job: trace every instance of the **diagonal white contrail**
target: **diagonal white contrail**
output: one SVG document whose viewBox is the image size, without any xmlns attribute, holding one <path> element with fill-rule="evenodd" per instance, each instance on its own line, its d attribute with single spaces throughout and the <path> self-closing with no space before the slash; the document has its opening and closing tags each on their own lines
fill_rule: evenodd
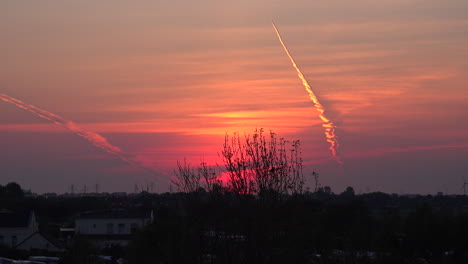
<svg viewBox="0 0 468 264">
<path fill-rule="evenodd" d="M 159 174 L 151 168 L 145 166 L 132 155 L 125 152 L 120 148 L 109 143 L 107 139 L 101 135 L 96 133 L 85 130 L 81 128 L 75 123 L 71 121 L 67 120 L 62 117 L 19 100 L 2 93 L 0 93 L 0 99 L 6 102 L 11 103 L 21 108 L 29 111 L 42 118 L 53 122 L 64 127 L 73 133 L 85 139 L 89 142 L 96 147 L 101 149 L 106 152 L 117 157 L 126 163 L 144 170 L 152 174 L 162 178 Z M 166 181 L 168 179 L 163 179 Z"/>
<path fill-rule="evenodd" d="M 330 143 L 330 150 L 334 159 L 341 165 L 343 165 L 343 162 L 338 154 L 337 150 L 339 146 L 339 143 L 335 131 L 336 127 L 330 119 L 326 117 L 325 113 L 325 109 L 316 96 L 308 82 L 297 65 L 294 59 L 290 53 L 281 36 L 276 26 L 272 20 L 272 25 L 282 46 L 283 47 L 293 66 L 296 69 L 298 76 L 301 80 L 303 85 L 308 93 L 310 98 L 314 104 L 315 107 L 319 113 L 319 116 L 322 121 L 322 125 L 325 130 L 326 141 Z"/>
</svg>

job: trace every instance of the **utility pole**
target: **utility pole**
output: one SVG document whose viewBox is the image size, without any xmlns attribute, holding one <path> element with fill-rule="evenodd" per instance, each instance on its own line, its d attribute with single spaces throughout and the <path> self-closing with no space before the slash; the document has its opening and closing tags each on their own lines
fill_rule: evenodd
<svg viewBox="0 0 468 264">
<path fill-rule="evenodd" d="M 69 188 L 71 194 L 74 194 L 75 188 L 74 184 L 71 184 Z"/>
<path fill-rule="evenodd" d="M 463 178 L 463 184 L 462 189 L 463 187 L 463 193 L 465 197 L 466 195 L 466 185 L 468 185 L 468 183 L 465 178 L 464 176 Z"/>
</svg>

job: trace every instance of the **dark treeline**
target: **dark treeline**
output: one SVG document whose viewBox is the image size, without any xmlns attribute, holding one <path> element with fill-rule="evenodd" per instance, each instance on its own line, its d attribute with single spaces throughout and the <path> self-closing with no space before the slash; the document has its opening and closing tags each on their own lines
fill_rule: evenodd
<svg viewBox="0 0 468 264">
<path fill-rule="evenodd" d="M 283 197 L 274 201 L 255 196 L 246 195 L 242 197 L 230 193 L 220 194 L 214 198 L 205 192 L 167 195 L 168 203 L 159 207 L 156 222 L 140 232 L 127 250 L 129 263 L 427 263 L 468 263 L 468 210 L 466 197 L 430 196 L 405 197 L 380 193 L 354 195 L 351 187 L 348 190 L 338 195 L 322 192 Z"/>
<path fill-rule="evenodd" d="M 158 263 L 468 263 L 468 198 L 464 196 L 403 196 L 380 193 L 354 194 L 352 187 L 340 194 L 334 194 L 328 187 L 317 191 L 296 195 L 273 196 L 269 195 L 240 195 L 229 192 L 206 192 L 202 190 L 190 193 L 141 194 L 122 196 L 102 195 L 94 197 L 69 197 L 65 196 L 43 197 L 1 196 L 0 201 L 1 209 L 18 210 L 35 210 L 42 232 L 59 237 L 58 227 L 72 227 L 76 215 L 85 211 L 139 207 L 155 210 L 155 222 L 138 232 L 128 247 L 108 252 L 100 252 L 85 241 L 79 240 L 64 256 L 68 264 L 75 263 L 72 256 L 85 256 L 89 254 L 112 254 L 135 264 Z"/>
<path fill-rule="evenodd" d="M 7 199 L 5 200 L 20 198 L 24 197 L 24 193 L 20 185 L 14 182 L 10 182 L 5 185 L 6 186 L 0 185 L 0 199 Z"/>
</svg>

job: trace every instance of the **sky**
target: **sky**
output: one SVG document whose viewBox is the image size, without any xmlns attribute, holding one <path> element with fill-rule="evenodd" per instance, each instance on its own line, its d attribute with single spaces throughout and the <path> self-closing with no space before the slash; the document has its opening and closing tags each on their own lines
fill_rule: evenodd
<svg viewBox="0 0 468 264">
<path fill-rule="evenodd" d="M 82 129 L 102 135 L 112 144 L 157 173 L 153 174 L 137 166 L 130 165 L 63 127 L 0 99 L 0 184 L 16 181 L 24 188 L 38 193 L 51 192 L 65 193 L 72 184 L 76 190 L 93 191 L 97 183 L 103 192 L 134 191 L 135 184 L 140 188 L 153 184 L 154 192 L 166 192 L 178 160 L 186 159 L 194 165 L 202 160 L 213 165 L 220 162 L 218 156 L 226 133 L 252 133 L 255 128 L 270 129 L 288 140 L 300 140 L 308 186 L 313 186 L 311 171 L 320 173 L 320 182 L 338 193 L 351 185 L 357 193 L 373 192 L 434 194 L 438 192 L 462 194 L 463 177 L 468 177 L 468 2 L 463 0 L 354 0 L 294 0 L 182 1 L 178 0 L 104 1 L 8 1 L 0 1 L 0 92 L 72 121 Z M 341 168 L 331 154 L 319 115 L 284 51 L 270 23 L 274 19 L 286 45 L 334 124 L 339 142 L 338 152 L 344 164 Z"/>
</svg>

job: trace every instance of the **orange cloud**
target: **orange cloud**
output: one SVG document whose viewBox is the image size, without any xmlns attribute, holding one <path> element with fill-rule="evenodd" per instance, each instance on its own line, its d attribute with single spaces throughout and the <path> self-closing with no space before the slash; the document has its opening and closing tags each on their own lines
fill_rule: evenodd
<svg viewBox="0 0 468 264">
<path fill-rule="evenodd" d="M 422 146 L 412 146 L 404 148 L 382 148 L 366 151 L 349 153 L 345 156 L 348 158 L 360 158 L 380 156 L 396 153 L 407 152 L 419 151 L 424 150 L 432 150 L 449 149 L 453 149 L 468 148 L 468 143 L 463 144 L 454 144 L 444 145 Z"/>
</svg>

